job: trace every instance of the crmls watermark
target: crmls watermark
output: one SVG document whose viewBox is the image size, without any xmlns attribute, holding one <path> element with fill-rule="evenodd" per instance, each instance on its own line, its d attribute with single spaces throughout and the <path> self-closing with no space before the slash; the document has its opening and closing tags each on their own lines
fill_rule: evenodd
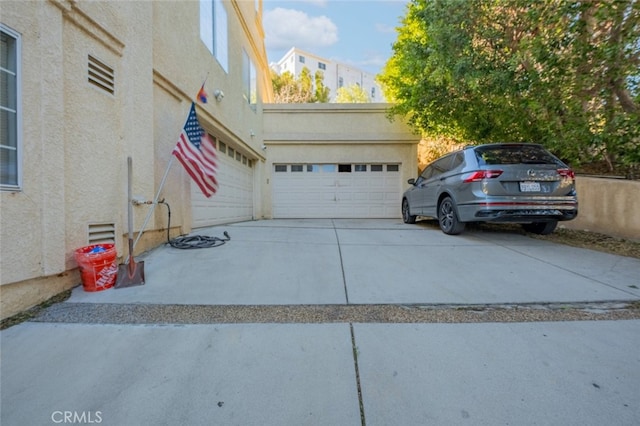
<svg viewBox="0 0 640 426">
<path fill-rule="evenodd" d="M 53 423 L 60 424 L 100 424 L 102 421 L 102 411 L 54 411 L 51 415 L 51 419 Z"/>
</svg>

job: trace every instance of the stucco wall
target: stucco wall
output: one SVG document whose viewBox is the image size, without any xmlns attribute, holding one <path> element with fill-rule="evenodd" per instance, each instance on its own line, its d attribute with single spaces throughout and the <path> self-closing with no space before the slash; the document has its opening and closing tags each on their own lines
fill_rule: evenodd
<svg viewBox="0 0 640 426">
<path fill-rule="evenodd" d="M 270 179 L 274 163 L 304 163 L 309 161 L 331 163 L 342 163 L 361 162 L 370 163 L 393 162 L 401 165 L 401 183 L 404 184 L 409 178 L 414 177 L 417 169 L 417 145 L 420 139 L 417 135 L 413 134 L 408 126 L 400 120 L 391 121 L 386 117 L 388 104 L 273 104 L 264 106 L 264 142 L 267 153 L 262 187 L 264 218 L 272 218 L 272 187 Z"/>
<path fill-rule="evenodd" d="M 579 214 L 575 220 L 561 223 L 565 228 L 596 232 L 627 239 L 640 241 L 640 181 L 632 181 L 578 176 L 576 182 L 579 204 Z"/>
</svg>

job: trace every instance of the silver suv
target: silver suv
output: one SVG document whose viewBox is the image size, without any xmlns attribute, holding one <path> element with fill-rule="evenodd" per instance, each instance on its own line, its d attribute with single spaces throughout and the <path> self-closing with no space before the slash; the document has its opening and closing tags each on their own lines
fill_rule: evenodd
<svg viewBox="0 0 640 426">
<path fill-rule="evenodd" d="M 539 234 L 551 234 L 559 222 L 574 219 L 578 212 L 578 203 L 575 188 L 575 174 L 568 166 L 538 144 L 508 144 L 473 145 L 445 155 L 426 166 L 418 178 L 407 180 L 411 187 L 404 192 L 402 200 L 402 214 L 404 223 L 415 223 L 418 216 L 437 218 L 442 232 L 452 235 L 462 233 L 467 222 L 521 223 L 526 231 Z"/>
</svg>

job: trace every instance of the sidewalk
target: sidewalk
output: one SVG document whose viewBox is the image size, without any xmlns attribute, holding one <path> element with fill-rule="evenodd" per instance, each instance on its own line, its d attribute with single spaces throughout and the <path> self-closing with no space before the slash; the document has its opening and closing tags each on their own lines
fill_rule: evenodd
<svg viewBox="0 0 640 426">
<path fill-rule="evenodd" d="M 636 277 L 640 276 L 640 260 L 555 245 L 519 235 L 472 232 L 453 238 L 429 227 L 403 224 L 398 220 L 349 220 L 277 221 L 250 222 L 210 228 L 197 233 L 221 236 L 226 229 L 232 240 L 218 248 L 196 250 L 156 249 L 145 256 L 146 285 L 88 294 L 77 287 L 68 301 L 52 307 L 57 322 L 27 322 L 0 332 L 2 401 L 0 419 L 3 426 L 60 424 L 66 418 L 107 425 L 386 425 L 527 424 L 634 425 L 640 423 L 640 358 L 636 355 L 640 342 L 640 320 L 493 323 L 485 322 L 459 324 L 354 322 L 210 323 L 200 316 L 214 305 L 264 306 L 406 304 L 408 309 L 444 304 L 455 306 L 531 303 L 620 302 L 640 300 Z M 158 306 L 191 312 L 193 324 L 164 323 L 160 320 L 132 325 L 101 316 L 80 322 L 73 318 L 80 307 L 121 314 L 130 306 Z"/>
</svg>

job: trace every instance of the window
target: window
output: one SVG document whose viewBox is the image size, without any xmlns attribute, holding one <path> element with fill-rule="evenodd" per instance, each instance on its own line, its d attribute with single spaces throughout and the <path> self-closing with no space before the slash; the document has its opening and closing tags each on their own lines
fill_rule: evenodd
<svg viewBox="0 0 640 426">
<path fill-rule="evenodd" d="M 220 141 L 219 144 L 219 151 L 222 153 L 226 153 L 226 144 Z"/>
<path fill-rule="evenodd" d="M 321 62 L 318 62 L 318 68 L 322 70 L 326 70 L 326 64 Z"/>
<path fill-rule="evenodd" d="M 382 172 L 383 170 L 383 165 L 379 164 L 375 164 L 371 165 L 371 171 L 374 172 Z"/>
<path fill-rule="evenodd" d="M 236 156 L 235 159 L 240 162 L 242 158 L 242 155 L 238 152 L 236 152 Z"/>
<path fill-rule="evenodd" d="M 451 167 L 451 169 L 454 169 L 461 165 L 464 161 L 464 158 L 462 153 L 457 153 L 454 158 Z"/>
<path fill-rule="evenodd" d="M 299 62 L 304 64 L 305 62 L 305 57 L 301 55 L 299 57 Z"/>
<path fill-rule="evenodd" d="M 352 171 L 352 167 L 351 164 L 339 164 L 338 167 L 338 172 L 341 173 L 349 173 Z"/>
<path fill-rule="evenodd" d="M 399 170 L 399 165 L 395 164 L 390 164 L 388 165 L 387 166 L 387 172 L 398 172 Z"/>
<path fill-rule="evenodd" d="M 20 79 L 20 46 L 21 40 L 19 34 L 0 24 L 0 40 L 1 44 L 0 55 L 0 186 L 4 189 L 18 189 L 21 184 L 21 156 L 20 131 L 21 123 L 19 99 Z"/>
<path fill-rule="evenodd" d="M 275 165 L 275 172 L 286 172 L 287 170 L 287 165 Z"/>
<path fill-rule="evenodd" d="M 321 167 L 321 171 L 324 173 L 334 173 L 336 169 L 335 165 L 333 164 L 323 164 Z"/>
<path fill-rule="evenodd" d="M 339 88 L 343 87 L 344 83 L 344 81 L 343 77 L 339 77 L 338 82 L 338 88 Z"/>
<path fill-rule="evenodd" d="M 228 156 L 232 158 L 236 157 L 235 156 L 235 150 L 233 148 L 229 147 L 228 150 Z"/>
<path fill-rule="evenodd" d="M 366 172 L 367 170 L 367 165 L 365 164 L 358 164 L 354 166 L 354 171 L 357 172 Z"/>
<path fill-rule="evenodd" d="M 371 90 L 371 98 L 374 99 L 375 99 L 376 95 L 376 92 L 375 87 L 372 87 Z"/>
<path fill-rule="evenodd" d="M 200 35 L 201 39 L 211 53 L 217 60 L 226 73 L 228 71 L 228 32 L 227 13 L 224 7 L 222 0 L 200 0 Z"/>
<path fill-rule="evenodd" d="M 242 73 L 243 95 L 246 101 L 251 105 L 255 105 L 257 102 L 257 94 L 256 85 L 257 81 L 256 76 L 256 68 L 253 62 L 246 51 L 243 48 L 242 63 Z"/>
<path fill-rule="evenodd" d="M 311 173 L 315 172 L 316 173 L 320 171 L 320 166 L 318 165 L 307 164 L 306 169 L 307 172 L 311 172 Z"/>
<path fill-rule="evenodd" d="M 291 165 L 291 171 L 294 172 L 303 172 L 303 166 L 301 165 Z"/>
</svg>

